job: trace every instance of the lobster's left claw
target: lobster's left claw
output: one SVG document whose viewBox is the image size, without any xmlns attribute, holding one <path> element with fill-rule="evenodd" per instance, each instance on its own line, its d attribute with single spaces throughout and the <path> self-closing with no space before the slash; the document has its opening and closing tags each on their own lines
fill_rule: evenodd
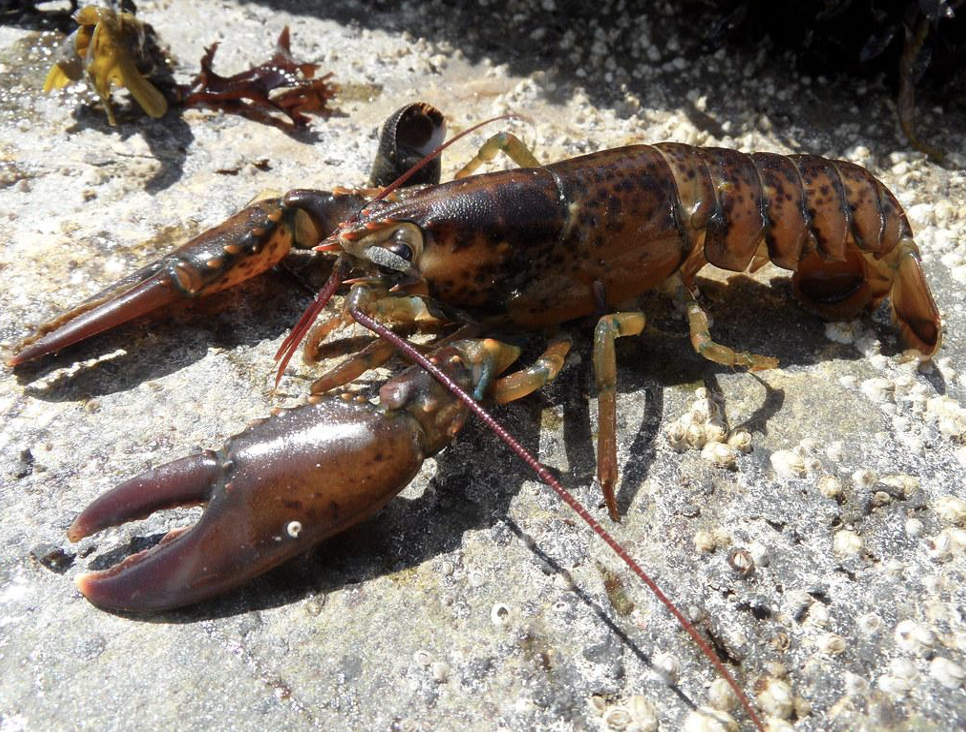
<svg viewBox="0 0 966 732">
<path fill-rule="evenodd" d="M 169 534 L 157 545 L 110 568 L 80 576 L 76 582 L 81 592 L 97 606 L 124 611 L 151 612 L 189 605 L 210 598 L 242 584 L 376 512 L 412 479 L 426 455 L 425 431 L 405 411 L 388 418 L 383 410 L 369 403 L 334 397 L 290 410 L 254 424 L 220 450 L 184 458 L 134 478 L 101 496 L 77 517 L 67 534 L 73 542 L 107 527 L 145 516 L 157 509 L 208 502 L 197 525 Z"/>
<path fill-rule="evenodd" d="M 294 242 L 316 243 L 319 237 L 314 221 L 303 211 L 283 206 L 277 197 L 254 203 L 216 227 L 201 234 L 169 254 L 118 282 L 67 312 L 48 322 L 18 344 L 6 361 L 10 367 L 50 354 L 174 302 L 188 300 L 229 288 L 274 266 L 288 253 Z M 340 205 L 345 208 L 356 200 L 350 197 Z M 328 201 L 339 214 L 343 209 Z"/>
</svg>

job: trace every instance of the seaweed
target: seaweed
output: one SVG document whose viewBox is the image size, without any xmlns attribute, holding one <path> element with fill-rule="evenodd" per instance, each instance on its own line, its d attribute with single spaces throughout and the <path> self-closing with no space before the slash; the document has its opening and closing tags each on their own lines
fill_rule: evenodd
<svg viewBox="0 0 966 732">
<path fill-rule="evenodd" d="M 296 61 L 291 53 L 289 29 L 287 25 L 279 36 L 274 54 L 269 61 L 228 77 L 221 76 L 212 70 L 212 63 L 219 44 L 215 43 L 207 48 L 200 62 L 201 70 L 190 84 L 178 88 L 178 103 L 186 107 L 200 106 L 217 108 L 227 112 L 241 115 L 260 122 L 284 126 L 303 127 L 308 123 L 308 114 L 330 116 L 333 110 L 327 105 L 337 89 L 330 81 L 332 73 L 316 78 L 317 64 Z M 278 117 L 276 112 L 288 116 L 288 122 Z"/>
</svg>

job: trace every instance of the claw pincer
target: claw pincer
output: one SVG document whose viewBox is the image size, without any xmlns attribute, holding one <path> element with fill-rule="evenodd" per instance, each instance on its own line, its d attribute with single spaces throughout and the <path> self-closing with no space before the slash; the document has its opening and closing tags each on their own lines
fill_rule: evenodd
<svg viewBox="0 0 966 732">
<path fill-rule="evenodd" d="M 137 271 L 44 325 L 16 346 L 6 364 L 13 366 L 47 355 L 172 303 L 214 293 L 231 287 L 270 268 L 279 262 L 301 238 L 311 243 L 319 237 L 309 216 L 300 210 L 283 206 L 278 197 L 254 203 L 216 227 L 196 237 L 169 254 Z M 346 200 L 346 209 L 356 201 Z"/>
<path fill-rule="evenodd" d="M 210 451 L 177 460 L 133 478 L 99 497 L 78 516 L 67 533 L 74 542 L 108 527 L 147 516 L 156 510 L 184 505 L 207 504 L 197 525 L 168 534 L 159 544 L 108 569 L 79 576 L 77 586 L 90 601 L 102 607 L 133 612 L 157 611 L 197 603 L 244 583 L 375 513 L 410 482 L 425 459 L 444 447 L 461 428 L 467 416 L 466 408 L 422 369 L 411 368 L 381 387 L 379 405 L 349 394 L 330 396 L 254 423 L 218 451 Z M 434 351 L 433 359 L 458 383 L 471 390 L 485 374 L 498 373 L 515 358 L 518 350 L 498 344 L 499 352 L 479 348 L 492 341 L 466 341 Z"/>
</svg>

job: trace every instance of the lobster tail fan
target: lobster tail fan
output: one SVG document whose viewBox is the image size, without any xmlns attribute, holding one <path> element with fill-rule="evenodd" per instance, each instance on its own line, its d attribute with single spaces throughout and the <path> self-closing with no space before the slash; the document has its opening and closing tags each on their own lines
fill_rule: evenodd
<svg viewBox="0 0 966 732">
<path fill-rule="evenodd" d="M 891 294 L 891 301 L 894 319 L 900 331 L 902 341 L 905 346 L 916 349 L 927 356 L 933 356 L 938 350 L 941 344 L 941 320 L 939 312 L 924 278 L 918 257 L 915 252 L 908 248 L 901 254 Z"/>
</svg>

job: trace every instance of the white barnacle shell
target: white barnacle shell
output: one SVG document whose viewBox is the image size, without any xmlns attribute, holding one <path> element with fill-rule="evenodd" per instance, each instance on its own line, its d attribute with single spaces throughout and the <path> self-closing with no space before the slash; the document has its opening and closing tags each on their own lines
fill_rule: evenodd
<svg viewBox="0 0 966 732">
<path fill-rule="evenodd" d="M 830 499 L 837 499 L 841 497 L 843 492 L 843 487 L 840 479 L 833 475 L 823 475 L 819 480 L 817 486 L 819 493 L 824 497 Z"/>
<path fill-rule="evenodd" d="M 703 424 L 717 418 L 719 414 L 719 410 L 716 404 L 708 397 L 703 399 L 699 399 L 693 403 L 689 411 L 694 423 L 698 423 Z"/>
<path fill-rule="evenodd" d="M 851 321 L 835 321 L 826 323 L 825 328 L 825 335 L 831 341 L 847 345 L 851 345 L 861 331 L 861 324 L 857 321 L 853 320 Z"/>
<path fill-rule="evenodd" d="M 877 678 L 876 683 L 880 690 L 893 697 L 900 698 L 908 694 L 911 689 L 911 685 L 909 681 L 892 674 L 882 674 Z"/>
<path fill-rule="evenodd" d="M 614 706 L 607 710 L 603 717 L 603 723 L 606 729 L 616 732 L 622 732 L 628 729 L 632 721 L 631 714 L 628 710 L 621 706 Z"/>
<path fill-rule="evenodd" d="M 719 420 L 711 420 L 706 423 L 705 428 L 706 439 L 710 443 L 724 443 L 727 437 L 727 429 Z"/>
<path fill-rule="evenodd" d="M 895 393 L 895 383 L 888 379 L 881 377 L 875 377 L 863 381 L 861 385 L 861 391 L 873 401 L 878 402 L 890 402 L 894 401 Z"/>
<path fill-rule="evenodd" d="M 681 671 L 680 661 L 673 655 L 667 652 L 659 651 L 652 656 L 652 668 L 657 675 L 666 683 L 670 685 L 676 683 Z"/>
<path fill-rule="evenodd" d="M 701 707 L 691 711 L 686 719 L 682 728 L 683 732 L 738 732 L 739 727 L 735 719 L 727 712 L 709 707 Z"/>
<path fill-rule="evenodd" d="M 956 440 L 963 441 L 966 436 L 966 411 L 954 400 L 947 396 L 943 395 L 930 398 L 926 401 L 926 414 L 937 423 L 937 427 L 943 435 Z"/>
<path fill-rule="evenodd" d="M 829 621 L 829 612 L 826 606 L 822 602 L 814 601 L 809 605 L 806 620 L 806 622 L 813 626 L 822 627 L 826 626 Z"/>
<path fill-rule="evenodd" d="M 803 456 L 815 453 L 817 451 L 819 444 L 818 440 L 811 438 L 805 438 L 798 444 L 797 451 Z"/>
<path fill-rule="evenodd" d="M 680 421 L 676 421 L 669 425 L 665 433 L 668 441 L 670 445 L 675 451 L 682 452 L 687 449 L 687 427 Z"/>
<path fill-rule="evenodd" d="M 883 477 L 880 482 L 893 488 L 899 491 L 901 495 L 904 499 L 908 499 L 918 491 L 919 487 L 919 478 L 908 474 L 901 473 L 899 474 L 894 474 Z"/>
<path fill-rule="evenodd" d="M 783 719 L 788 719 L 792 714 L 794 707 L 794 697 L 791 687 L 786 681 L 775 678 L 767 678 L 758 686 L 757 698 L 760 708 L 767 714 Z"/>
<path fill-rule="evenodd" d="M 825 452 L 828 458 L 834 462 L 839 462 L 845 457 L 845 451 L 844 442 L 840 440 L 834 441 L 828 445 Z"/>
<path fill-rule="evenodd" d="M 627 708 L 631 716 L 631 723 L 634 729 L 638 732 L 657 732 L 659 725 L 659 715 L 655 706 L 645 697 L 641 695 L 633 695 L 628 701 Z"/>
<path fill-rule="evenodd" d="M 770 459 L 772 466 L 778 475 L 784 477 L 796 477 L 800 478 L 806 476 L 806 467 L 803 457 L 796 452 L 789 450 L 779 450 L 771 454 Z"/>
<path fill-rule="evenodd" d="M 714 537 L 710 531 L 704 530 L 700 530 L 695 533 L 692 541 L 695 549 L 701 552 L 712 552 L 716 547 L 716 543 Z"/>
<path fill-rule="evenodd" d="M 882 621 L 880 617 L 874 613 L 869 613 L 859 617 L 856 621 L 861 632 L 869 636 L 873 635 L 878 632 L 882 625 Z"/>
<path fill-rule="evenodd" d="M 924 529 L 924 524 L 918 519 L 914 518 L 910 518 L 905 521 L 904 528 L 905 532 L 910 538 L 915 538 L 921 535 Z"/>
<path fill-rule="evenodd" d="M 845 651 L 846 647 L 846 642 L 845 638 L 838 634 L 834 633 L 826 633 L 818 638 L 817 645 L 820 652 L 833 656 L 839 655 Z"/>
<path fill-rule="evenodd" d="M 966 680 L 966 671 L 961 666 L 946 658 L 938 656 L 931 660 L 929 669 L 930 675 L 946 688 L 952 690 L 958 689 Z"/>
<path fill-rule="evenodd" d="M 928 552 L 931 559 L 942 561 L 947 561 L 961 553 L 966 546 L 966 530 L 955 528 L 946 528 L 929 541 L 930 546 Z"/>
<path fill-rule="evenodd" d="M 444 683 L 449 679 L 450 669 L 449 665 L 443 661 L 437 661 L 431 664 L 430 670 L 433 680 L 438 683 Z"/>
<path fill-rule="evenodd" d="M 694 449 L 700 449 L 705 445 L 707 438 L 705 428 L 703 424 L 693 423 L 687 427 L 686 436 L 686 442 L 688 446 Z"/>
<path fill-rule="evenodd" d="M 945 521 L 958 525 L 966 523 L 966 501 L 956 496 L 951 495 L 947 495 L 939 498 L 934 502 L 933 506 L 939 517 Z"/>
<path fill-rule="evenodd" d="M 491 609 L 490 617 L 493 624 L 499 626 L 505 626 L 512 620 L 512 611 L 510 607 L 502 603 L 495 603 Z"/>
<path fill-rule="evenodd" d="M 903 620 L 897 624 L 895 632 L 895 640 L 900 649 L 921 656 L 926 655 L 935 643 L 935 636 L 929 628 L 912 620 Z"/>
<path fill-rule="evenodd" d="M 863 541 L 860 535 L 853 531 L 844 529 L 837 532 L 833 538 L 833 552 L 840 556 L 849 556 L 858 554 L 862 549 L 863 545 Z"/>
<path fill-rule="evenodd" d="M 294 520 L 289 522 L 286 526 L 286 534 L 293 539 L 298 538 L 303 528 L 301 522 Z"/>
<path fill-rule="evenodd" d="M 903 679 L 910 683 L 914 682 L 918 676 L 918 672 L 915 663 L 909 659 L 904 657 L 900 657 L 892 660 L 890 664 L 890 673 L 897 678 Z"/>
<path fill-rule="evenodd" d="M 708 693 L 710 706 L 715 709 L 721 711 L 729 712 L 736 708 L 739 702 L 738 698 L 731 686 L 722 678 L 717 678 L 712 682 Z"/>
<path fill-rule="evenodd" d="M 481 587 L 486 581 L 485 575 L 480 570 L 471 570 L 467 577 L 468 584 L 472 587 Z"/>
<path fill-rule="evenodd" d="M 727 443 L 732 449 L 745 454 L 751 452 L 752 446 L 752 438 L 750 433 L 747 429 L 741 428 L 737 428 L 731 432 L 727 439 Z"/>
<path fill-rule="evenodd" d="M 732 468 L 736 466 L 736 456 L 734 450 L 727 444 L 720 442 L 708 442 L 702 450 L 701 457 L 708 462 L 719 467 Z"/>
<path fill-rule="evenodd" d="M 856 487 L 861 490 L 869 490 L 877 483 L 879 479 L 878 475 L 875 471 L 868 469 L 858 469 L 852 475 L 852 480 Z"/>
</svg>

